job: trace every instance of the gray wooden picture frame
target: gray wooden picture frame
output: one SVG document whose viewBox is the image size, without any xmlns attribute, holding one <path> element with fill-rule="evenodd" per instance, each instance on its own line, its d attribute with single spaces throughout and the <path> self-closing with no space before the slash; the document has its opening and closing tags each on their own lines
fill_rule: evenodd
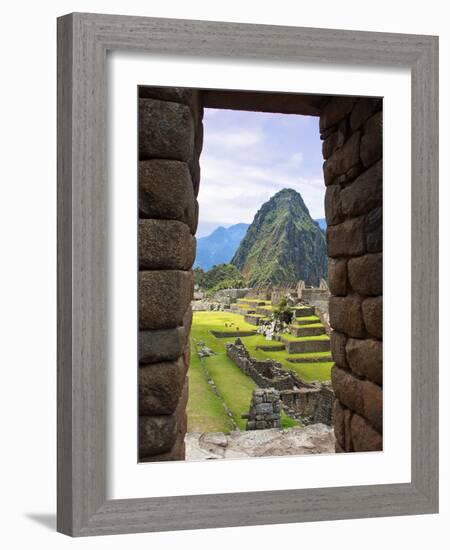
<svg viewBox="0 0 450 550">
<path fill-rule="evenodd" d="M 74 536 L 189 529 L 433 513 L 438 512 L 438 37 L 380 33 L 75 13 L 58 18 L 58 484 L 57 527 L 59 531 Z M 108 191 L 106 167 L 106 54 L 108 50 L 126 50 L 162 54 L 254 59 L 288 62 L 307 61 L 317 63 L 402 67 L 410 68 L 412 75 L 412 420 L 412 483 L 118 500 L 107 500 L 106 443 L 106 395 L 108 324 L 107 284 L 108 214 Z"/>
</svg>

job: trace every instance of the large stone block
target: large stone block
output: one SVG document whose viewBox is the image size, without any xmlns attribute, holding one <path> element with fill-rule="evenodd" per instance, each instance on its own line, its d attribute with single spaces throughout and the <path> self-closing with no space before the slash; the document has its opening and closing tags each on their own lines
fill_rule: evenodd
<svg viewBox="0 0 450 550">
<path fill-rule="evenodd" d="M 140 329 L 161 329 L 174 328 L 182 323 L 184 314 L 189 306 L 193 295 L 193 276 L 191 271 L 169 270 L 143 271 L 139 273 L 139 323 Z"/>
<path fill-rule="evenodd" d="M 347 135 L 347 125 L 344 119 L 339 125 L 336 131 L 330 134 L 324 141 L 322 145 L 322 154 L 324 159 L 328 159 L 331 155 L 345 143 Z"/>
<path fill-rule="evenodd" d="M 193 316 L 192 308 L 193 307 L 189 306 L 186 311 L 183 318 L 183 326 L 185 330 L 186 336 L 186 338 L 188 338 L 190 333 L 192 324 Z"/>
<path fill-rule="evenodd" d="M 336 397 L 344 406 L 361 415 L 380 433 L 382 433 L 382 390 L 378 385 L 366 380 L 360 380 L 348 371 L 341 368 L 335 365 L 332 369 L 332 384 Z"/>
<path fill-rule="evenodd" d="M 345 333 L 346 335 L 358 338 L 365 336 L 365 330 L 362 316 L 361 305 L 361 299 L 357 296 L 351 295 L 353 296 L 341 297 L 331 296 L 329 302 L 329 308 L 330 324 L 332 328 L 339 332 Z"/>
<path fill-rule="evenodd" d="M 360 132 L 356 132 L 349 138 L 343 146 L 335 151 L 324 163 L 324 173 L 325 185 L 331 185 L 338 176 L 345 174 L 359 163 L 360 157 Z"/>
<path fill-rule="evenodd" d="M 186 366 L 182 356 L 178 360 L 162 362 L 139 367 L 139 415 L 169 415 L 175 412 L 184 384 L 186 372 Z"/>
<path fill-rule="evenodd" d="M 383 246 L 382 207 L 376 208 L 369 213 L 366 218 L 366 225 L 365 229 L 366 235 L 366 244 L 368 252 L 381 252 Z"/>
<path fill-rule="evenodd" d="M 378 339 L 382 339 L 383 325 L 382 300 L 382 296 L 374 298 L 368 298 L 363 301 L 362 306 L 362 310 L 365 327 L 369 335 Z"/>
<path fill-rule="evenodd" d="M 148 86 L 139 86 L 139 97 L 141 98 L 154 99 L 164 101 L 169 101 L 177 103 L 181 103 L 189 107 L 195 120 L 201 120 L 203 116 L 203 110 L 199 95 L 199 91 L 190 88 L 170 87 Z"/>
<path fill-rule="evenodd" d="M 363 296 L 377 296 L 382 294 L 383 286 L 383 276 L 382 253 L 376 254 L 368 254 L 355 258 L 351 258 L 348 262 L 347 268 L 348 272 L 348 278 L 354 291 Z"/>
<path fill-rule="evenodd" d="M 157 461 L 184 460 L 185 456 L 184 438 L 187 430 L 187 418 L 186 409 L 188 398 L 188 380 L 186 376 L 181 396 L 178 401 L 178 404 L 174 414 L 165 416 L 140 416 L 139 420 L 140 424 L 139 436 L 140 446 L 139 450 L 140 458 L 144 461 Z M 162 425 L 165 429 L 163 434 L 159 436 L 152 431 Z M 154 452 L 150 452 L 152 448 L 158 447 L 152 443 L 155 438 L 159 442 L 164 442 L 164 445 L 158 445 L 161 451 L 156 448 Z M 146 422 L 145 419 L 160 419 L 155 422 Z M 145 430 L 140 430 L 143 424 Z M 163 423 L 166 418 L 166 424 Z"/>
<path fill-rule="evenodd" d="M 189 106 L 179 103 L 145 98 L 139 100 L 139 159 L 165 158 L 183 161 L 191 161 L 194 149 L 194 142 L 195 130 L 193 117 Z"/>
<path fill-rule="evenodd" d="M 353 183 L 342 190 L 340 194 L 340 206 L 342 215 L 346 217 L 354 217 L 366 213 L 375 208 L 381 206 L 382 202 L 382 161 L 380 160 L 375 164 L 359 176 Z"/>
<path fill-rule="evenodd" d="M 177 419 L 176 415 L 167 415 L 163 416 L 139 416 L 139 453 L 140 457 L 145 457 L 157 455 L 170 451 L 176 441 L 177 433 Z"/>
<path fill-rule="evenodd" d="M 361 141 L 360 154 L 363 165 L 367 167 L 371 165 L 382 157 L 382 111 L 379 111 L 366 122 L 364 126 L 364 132 Z"/>
<path fill-rule="evenodd" d="M 346 344 L 346 354 L 347 362 L 351 370 L 359 376 L 363 376 L 367 378 L 378 385 L 382 385 L 383 375 L 383 361 L 382 344 L 380 341 L 371 339 L 357 339 L 349 338 Z"/>
<path fill-rule="evenodd" d="M 336 440 L 343 452 L 347 452 L 352 451 L 351 431 L 350 426 L 351 419 L 353 412 L 344 407 L 336 399 L 334 407 L 334 431 Z"/>
<path fill-rule="evenodd" d="M 373 114 L 377 111 L 381 110 L 382 102 L 382 98 L 373 98 L 361 97 L 357 102 L 354 107 L 350 115 L 350 126 L 353 131 L 358 130 L 365 121 Z"/>
<path fill-rule="evenodd" d="M 191 161 L 189 164 L 190 171 L 194 189 L 195 196 L 197 196 L 199 191 L 201 170 L 200 163 L 199 161 L 203 145 L 203 125 L 201 121 L 196 126 L 194 145 L 194 153 Z"/>
<path fill-rule="evenodd" d="M 350 425 L 352 443 L 354 452 L 381 451 L 382 449 L 382 436 L 362 417 L 357 414 L 353 414 L 351 418 Z"/>
<path fill-rule="evenodd" d="M 186 270 L 190 269 L 195 259 L 196 243 L 195 238 L 191 235 L 189 227 L 184 223 L 174 220 L 165 220 L 145 219 L 139 221 L 139 265 L 140 269 L 175 269 Z"/>
<path fill-rule="evenodd" d="M 330 339 L 331 351 L 334 362 L 338 365 L 342 367 L 347 367 L 346 352 L 347 335 L 333 330 L 330 335 Z"/>
<path fill-rule="evenodd" d="M 332 294 L 336 296 L 345 296 L 347 293 L 347 260 L 343 259 L 337 259 L 329 258 L 328 265 L 328 281 L 329 289 Z"/>
<path fill-rule="evenodd" d="M 195 233 L 198 221 L 198 205 L 194 194 L 194 190 L 188 166 L 185 162 L 169 160 L 158 160 L 139 161 L 139 205 L 140 217 L 171 220 L 177 220 L 186 224 L 190 227 L 191 233 Z"/>
<path fill-rule="evenodd" d="M 144 331 L 139 331 L 139 362 L 142 364 L 154 363 L 162 361 L 168 361 L 175 360 L 183 354 L 187 336 L 185 327 L 181 326 L 173 329 Z"/>
<path fill-rule="evenodd" d="M 358 256 L 364 253 L 366 248 L 364 228 L 365 230 L 365 217 L 361 217 L 347 220 L 337 225 L 327 227 L 327 249 L 329 257 L 352 256 Z"/>
<path fill-rule="evenodd" d="M 357 99 L 353 97 L 333 97 L 324 108 L 320 116 L 320 132 L 322 133 L 329 128 L 335 125 L 350 113 Z"/>
<path fill-rule="evenodd" d="M 326 188 L 325 197 L 325 211 L 327 226 L 338 224 L 343 220 L 341 209 L 341 203 L 340 196 L 341 190 L 339 185 L 331 185 Z"/>
</svg>

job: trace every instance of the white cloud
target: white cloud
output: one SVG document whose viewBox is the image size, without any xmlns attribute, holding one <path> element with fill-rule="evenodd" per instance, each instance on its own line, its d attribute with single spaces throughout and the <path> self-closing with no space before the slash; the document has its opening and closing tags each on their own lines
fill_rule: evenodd
<svg viewBox="0 0 450 550">
<path fill-rule="evenodd" d="M 239 148 L 252 146 L 261 142 L 264 138 L 263 133 L 256 131 L 239 131 L 237 132 L 223 132 L 209 133 L 207 137 L 208 141 L 208 145 L 230 148 Z"/>
<path fill-rule="evenodd" d="M 306 179 L 296 175 L 289 163 L 277 165 L 269 169 L 251 164 L 245 164 L 237 160 L 231 159 L 207 157 L 202 164 L 202 179 L 199 196 L 200 214 L 201 219 L 209 222 L 218 221 L 229 224 L 243 222 L 250 223 L 260 206 L 281 189 L 288 187 L 297 190 L 302 196 L 313 218 L 324 218 L 324 184 L 323 179 L 317 178 Z"/>
</svg>

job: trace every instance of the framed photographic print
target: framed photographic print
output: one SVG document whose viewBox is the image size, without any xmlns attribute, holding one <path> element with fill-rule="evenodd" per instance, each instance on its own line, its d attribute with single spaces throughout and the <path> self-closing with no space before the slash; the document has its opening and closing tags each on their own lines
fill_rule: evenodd
<svg viewBox="0 0 450 550">
<path fill-rule="evenodd" d="M 323 520 L 438 512 L 437 226 L 438 46 L 437 37 L 71 13 L 58 22 L 58 530 L 73 536 Z"/>
</svg>

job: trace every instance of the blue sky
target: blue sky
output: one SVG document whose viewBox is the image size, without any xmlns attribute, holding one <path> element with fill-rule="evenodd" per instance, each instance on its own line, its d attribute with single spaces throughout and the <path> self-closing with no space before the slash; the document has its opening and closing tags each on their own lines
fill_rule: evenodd
<svg viewBox="0 0 450 550">
<path fill-rule="evenodd" d="M 204 139 L 201 157 L 201 181 L 199 197 L 200 215 L 197 236 L 207 235 L 219 225 L 226 226 L 241 222 L 251 223 L 259 207 L 278 191 L 286 187 L 293 188 L 300 192 L 314 219 L 324 217 L 324 198 L 325 188 L 323 180 L 321 144 L 318 117 L 213 109 L 204 109 Z"/>
</svg>

